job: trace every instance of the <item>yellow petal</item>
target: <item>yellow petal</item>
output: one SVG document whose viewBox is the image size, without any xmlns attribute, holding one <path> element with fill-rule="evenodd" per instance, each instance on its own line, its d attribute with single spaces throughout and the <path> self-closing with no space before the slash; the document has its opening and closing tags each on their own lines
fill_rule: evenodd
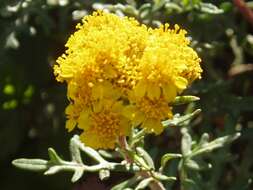
<svg viewBox="0 0 253 190">
<path fill-rule="evenodd" d="M 145 119 L 145 114 L 139 111 L 138 111 L 134 114 L 133 125 L 136 126 L 137 126 L 141 124 L 141 122 L 142 124 Z"/>
<path fill-rule="evenodd" d="M 160 121 L 159 120 L 151 119 L 146 119 L 142 125 L 141 127 L 145 129 L 147 129 L 145 130 L 149 133 L 156 133 L 154 134 L 159 135 L 163 130 L 164 129 Z"/>
<path fill-rule="evenodd" d="M 97 84 L 93 86 L 92 89 L 92 98 L 96 100 L 99 99 L 101 99 L 103 96 L 103 88 L 101 84 Z"/>
<path fill-rule="evenodd" d="M 153 129 L 155 134 L 158 135 L 162 133 L 164 129 L 164 128 L 160 121 L 159 120 L 155 120 L 153 124 Z"/>
<path fill-rule="evenodd" d="M 103 96 L 107 98 L 109 98 L 115 100 L 119 99 L 119 98 L 121 95 L 119 91 L 113 87 L 113 86 L 110 82 L 106 82 L 106 81 L 101 84 L 103 89 Z"/>
<path fill-rule="evenodd" d="M 68 115 L 69 115 L 73 114 L 74 110 L 74 108 L 73 104 L 69 104 L 66 108 L 65 110 L 65 114 Z"/>
<path fill-rule="evenodd" d="M 68 130 L 68 132 L 70 132 L 74 129 L 76 125 L 76 121 L 72 119 L 70 119 L 66 121 L 66 127 Z"/>
<path fill-rule="evenodd" d="M 131 105 L 127 105 L 129 106 L 124 107 L 122 111 L 122 115 L 127 118 L 131 120 L 133 120 L 135 115 L 136 110 L 137 111 L 135 107 L 136 106 Z"/>
<path fill-rule="evenodd" d="M 115 145 L 116 139 L 109 139 L 102 136 L 98 136 L 97 134 L 92 132 L 88 130 L 89 131 L 85 131 L 80 135 L 80 139 L 85 145 L 95 149 L 114 149 L 115 147 Z"/>
<path fill-rule="evenodd" d="M 120 134 L 125 136 L 129 136 L 131 132 L 131 126 L 128 119 L 122 117 L 120 121 Z"/>
<path fill-rule="evenodd" d="M 94 106 L 92 106 L 93 110 L 95 113 L 100 112 L 103 108 L 103 101 L 96 101 L 98 102 L 94 102 L 92 105 Z"/>
<path fill-rule="evenodd" d="M 95 135 L 89 131 L 85 131 L 80 135 L 80 139 L 85 145 L 95 149 L 101 148 L 100 147 L 99 139 L 97 135 Z"/>
<path fill-rule="evenodd" d="M 143 128 L 149 133 L 152 133 L 153 132 L 152 127 L 153 129 L 152 125 L 153 127 L 153 122 L 152 121 L 154 120 L 150 119 L 146 119 L 141 126 Z"/>
<path fill-rule="evenodd" d="M 89 116 L 89 112 L 86 108 L 86 110 L 83 110 L 80 114 L 80 115 L 78 119 L 78 128 L 82 129 L 86 129 L 86 130 L 90 128 L 90 121 Z"/>
<path fill-rule="evenodd" d="M 153 100 L 154 99 L 159 99 L 160 98 L 161 90 L 160 92 L 160 87 L 158 85 L 150 84 L 152 85 L 148 85 L 147 94 L 148 97 Z"/>
<path fill-rule="evenodd" d="M 175 81 L 175 83 L 176 87 L 180 90 L 183 90 L 187 87 L 188 83 L 188 82 L 185 78 L 181 77 L 177 77 Z"/>
<path fill-rule="evenodd" d="M 119 113 L 123 111 L 124 107 L 122 103 L 122 101 L 118 101 L 114 103 L 111 109 L 112 109 L 113 112 L 115 112 Z"/>
<path fill-rule="evenodd" d="M 170 107 L 170 110 L 167 115 L 169 119 L 172 119 L 173 117 L 172 107 Z"/>
<path fill-rule="evenodd" d="M 147 86 L 145 82 L 141 81 L 136 85 L 135 89 L 134 87 L 135 96 L 137 99 L 141 98 L 146 94 Z"/>
<path fill-rule="evenodd" d="M 70 82 L 67 87 L 67 97 L 70 98 L 74 98 L 76 95 L 77 90 L 77 86 L 74 82 Z"/>
<path fill-rule="evenodd" d="M 114 69 L 112 65 L 108 64 L 104 67 L 105 76 L 109 78 L 113 78 L 117 77 L 117 73 L 115 69 Z"/>
<path fill-rule="evenodd" d="M 177 94 L 176 89 L 176 88 L 173 84 L 169 84 L 162 87 L 163 91 L 163 92 L 165 99 L 169 102 L 173 101 L 175 98 Z"/>
</svg>

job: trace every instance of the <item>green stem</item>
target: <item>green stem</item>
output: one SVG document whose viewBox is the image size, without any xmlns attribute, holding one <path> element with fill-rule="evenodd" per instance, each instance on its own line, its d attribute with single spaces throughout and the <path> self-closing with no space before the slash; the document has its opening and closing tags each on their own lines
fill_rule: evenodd
<svg viewBox="0 0 253 190">
<path fill-rule="evenodd" d="M 179 168 L 179 172 L 180 186 L 180 190 L 184 190 L 185 188 L 184 187 L 184 183 L 187 178 L 187 174 L 184 167 L 185 159 L 184 158 L 182 159 L 181 160 L 178 167 Z"/>
<path fill-rule="evenodd" d="M 136 163 L 136 165 L 140 167 L 141 171 L 136 175 L 140 175 L 142 177 L 146 178 L 150 178 L 150 177 L 154 178 L 154 182 L 153 180 L 149 185 L 150 189 L 153 190 L 166 190 L 162 183 L 156 179 L 154 177 L 150 167 L 145 163 L 145 160 L 138 156 L 136 152 L 135 151 L 131 149 L 127 143 L 126 137 L 124 136 L 123 136 L 119 138 L 119 142 L 120 148 L 121 148 L 123 153 L 125 153 L 125 155 L 123 155 L 128 162 L 131 163 Z M 135 154 L 134 160 L 131 156 L 131 151 L 134 156 Z M 138 158 L 136 161 L 136 157 Z M 140 160 L 141 159 L 143 160 Z M 144 169 L 146 170 L 143 170 Z"/>
</svg>

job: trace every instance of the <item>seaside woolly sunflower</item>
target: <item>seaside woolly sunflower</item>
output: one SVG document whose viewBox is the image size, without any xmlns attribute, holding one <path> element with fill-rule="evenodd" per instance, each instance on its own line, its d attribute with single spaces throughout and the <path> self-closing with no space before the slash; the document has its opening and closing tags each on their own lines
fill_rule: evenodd
<svg viewBox="0 0 253 190">
<path fill-rule="evenodd" d="M 185 37 L 186 31 L 181 29 L 176 25 L 174 29 L 170 29 L 168 24 L 156 29 L 149 28 L 132 18 L 124 17 L 120 17 L 116 15 L 98 11 L 89 16 L 84 17 L 81 24 L 77 24 L 77 30 L 69 39 L 66 45 L 67 50 L 62 56 L 57 59 L 57 63 L 54 67 L 54 72 L 58 81 L 67 83 L 67 95 L 70 103 L 65 112 L 67 116 L 66 128 L 71 131 L 76 127 L 82 130 L 81 139 L 85 144 L 96 149 L 113 149 L 117 141 L 120 136 L 128 136 L 132 126 L 145 128 L 147 132 L 152 133 L 159 134 L 164 130 L 160 121 L 173 117 L 172 109 L 169 105 L 175 98 L 179 94 L 192 83 L 195 79 L 199 78 L 202 71 L 200 67 L 200 60 L 194 50 L 189 47 L 189 40 Z"/>
</svg>

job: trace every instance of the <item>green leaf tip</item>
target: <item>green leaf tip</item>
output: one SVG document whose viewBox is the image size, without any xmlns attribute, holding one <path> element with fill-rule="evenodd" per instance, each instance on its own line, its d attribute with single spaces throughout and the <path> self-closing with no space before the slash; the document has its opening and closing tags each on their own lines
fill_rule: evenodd
<svg viewBox="0 0 253 190">
<path fill-rule="evenodd" d="M 175 106 L 176 105 L 188 104 L 189 103 L 200 100 L 200 98 L 196 96 L 177 96 L 173 102 L 171 104 Z"/>
<path fill-rule="evenodd" d="M 199 10 L 204 13 L 213 14 L 220 14 L 224 13 L 223 9 L 218 8 L 218 7 L 213 4 L 209 3 L 202 3 L 202 1 L 199 5 Z"/>
<path fill-rule="evenodd" d="M 71 183 L 72 181 L 73 183 L 77 181 L 83 176 L 84 170 L 82 169 L 76 169 L 71 179 Z"/>
<path fill-rule="evenodd" d="M 173 176 L 167 176 L 160 173 L 154 172 L 153 174 L 154 178 L 155 178 L 161 181 L 175 181 L 177 178 Z"/>
<path fill-rule="evenodd" d="M 228 144 L 239 138 L 241 134 L 239 132 L 232 135 L 228 135 L 223 137 L 220 137 L 210 142 L 204 142 L 204 143 L 200 141 L 201 145 L 197 146 L 192 152 L 190 156 L 191 157 L 205 153 L 208 153 L 216 149 L 223 147 L 223 146 Z M 202 140 L 203 142 L 203 139 Z"/>
<path fill-rule="evenodd" d="M 168 154 L 164 154 L 161 159 L 161 166 L 159 170 L 160 171 L 162 171 L 165 166 L 167 162 L 173 159 L 180 158 L 183 156 L 180 154 L 166 153 Z"/>
<path fill-rule="evenodd" d="M 51 162 L 58 163 L 62 163 L 63 160 L 61 159 L 53 148 L 48 148 L 48 154 Z"/>
<path fill-rule="evenodd" d="M 110 171 L 105 169 L 103 169 L 99 171 L 99 176 L 100 180 L 103 180 L 101 181 L 106 180 L 110 177 Z"/>
<path fill-rule="evenodd" d="M 155 180 L 151 177 L 149 178 L 143 179 L 137 186 L 135 189 L 136 190 L 140 190 L 144 189 L 149 186 L 149 184 L 153 181 Z"/>
<path fill-rule="evenodd" d="M 181 116 L 177 116 L 175 115 L 173 119 L 169 120 L 162 121 L 162 125 L 165 127 L 171 127 L 181 125 L 185 122 L 189 120 L 191 120 L 197 116 L 201 111 L 201 109 L 198 109 L 193 112 L 192 113 Z"/>
</svg>

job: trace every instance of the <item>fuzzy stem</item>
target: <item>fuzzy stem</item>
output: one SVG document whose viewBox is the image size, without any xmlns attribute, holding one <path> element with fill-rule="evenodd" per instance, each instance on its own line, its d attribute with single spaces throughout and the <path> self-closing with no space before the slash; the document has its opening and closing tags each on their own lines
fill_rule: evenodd
<svg viewBox="0 0 253 190">
<path fill-rule="evenodd" d="M 121 136 L 120 138 L 119 136 L 119 141 L 120 147 L 123 151 L 125 154 L 125 158 L 128 163 L 134 163 L 134 160 L 130 157 L 128 153 L 129 151 L 133 151 L 134 150 L 130 150 L 130 148 L 128 144 L 125 136 Z M 156 180 L 152 181 L 149 185 L 150 189 L 153 190 L 166 190 L 162 183 L 160 182 L 161 181 Z M 150 171 L 142 171 L 136 174 L 142 177 L 147 178 L 152 177 L 152 172 Z"/>
<path fill-rule="evenodd" d="M 134 162 L 130 155 L 128 154 L 129 148 L 127 141 L 125 136 L 120 136 L 119 139 L 119 143 L 120 147 L 123 151 L 124 155 L 123 155 L 125 159 L 127 162 L 128 163 L 132 164 Z"/>
</svg>

